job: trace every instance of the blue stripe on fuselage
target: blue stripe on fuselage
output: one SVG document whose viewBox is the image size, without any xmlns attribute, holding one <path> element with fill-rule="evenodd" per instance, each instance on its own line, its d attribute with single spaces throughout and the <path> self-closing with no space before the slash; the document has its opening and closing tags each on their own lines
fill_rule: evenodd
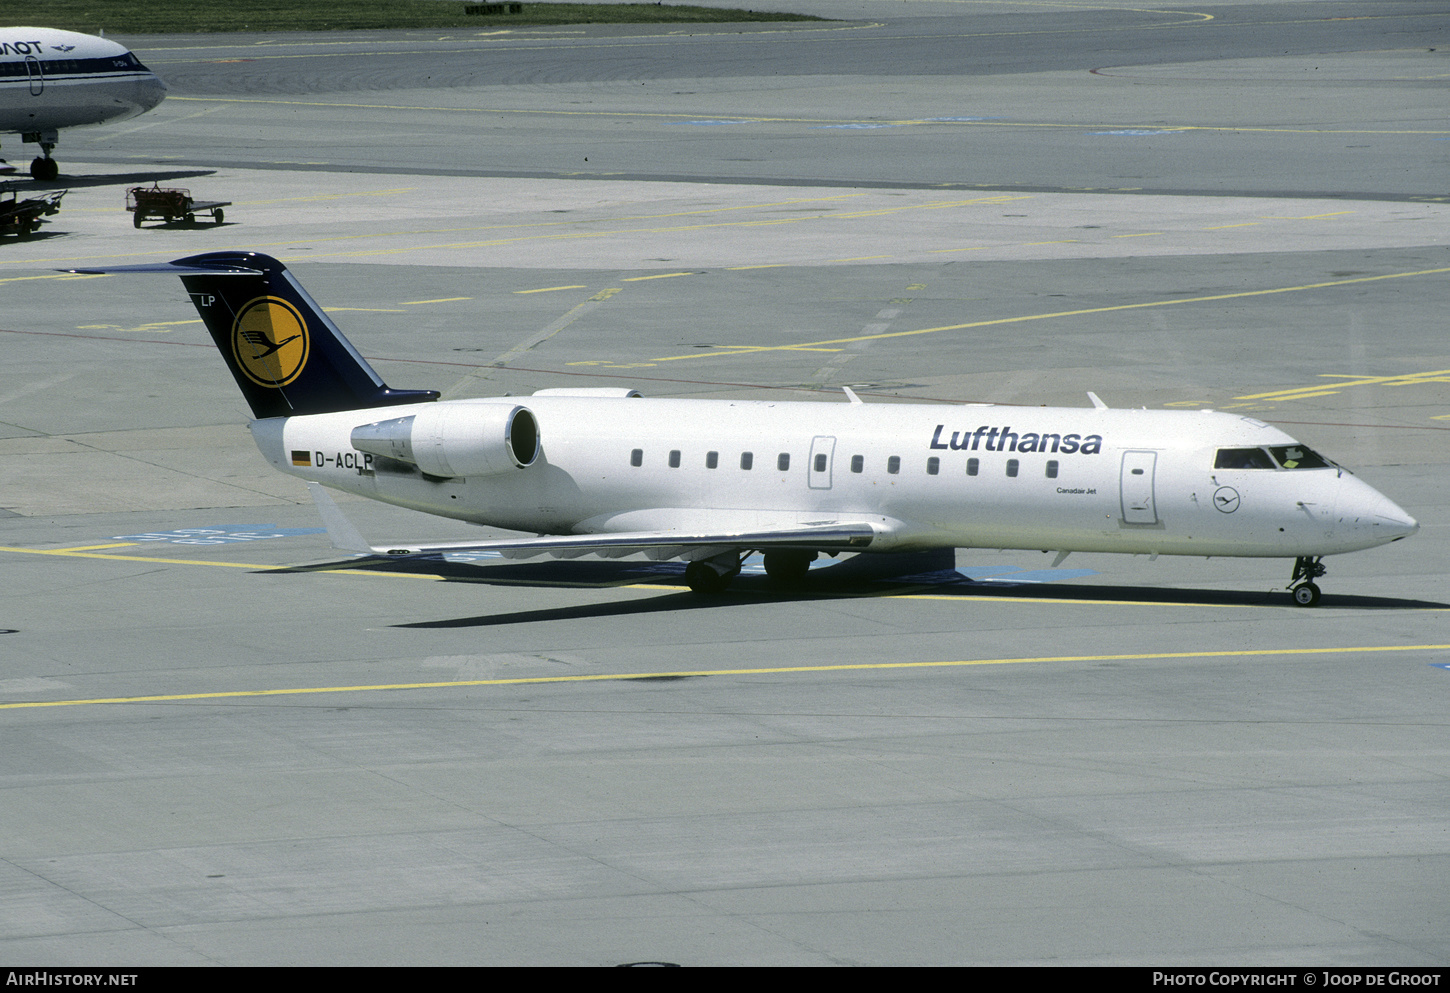
<svg viewBox="0 0 1450 993">
<path fill-rule="evenodd" d="M 99 58 L 69 59 L 39 58 L 32 61 L 17 59 L 0 61 L 0 80 L 10 77 L 29 78 L 37 63 L 44 78 L 57 80 L 98 75 L 110 78 L 120 74 L 151 73 L 131 52 L 120 55 Z"/>
</svg>

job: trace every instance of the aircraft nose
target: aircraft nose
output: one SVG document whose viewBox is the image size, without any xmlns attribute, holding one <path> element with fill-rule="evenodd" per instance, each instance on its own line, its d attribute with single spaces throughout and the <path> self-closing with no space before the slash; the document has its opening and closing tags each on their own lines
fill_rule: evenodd
<svg viewBox="0 0 1450 993">
<path fill-rule="evenodd" d="M 147 109 L 153 108 L 163 100 L 167 93 L 167 88 L 164 82 L 158 77 L 152 74 L 148 80 L 146 92 L 143 99 L 147 104 Z"/>
<path fill-rule="evenodd" d="M 1402 508 L 1380 492 L 1352 477 L 1345 477 L 1345 481 L 1354 484 L 1343 489 L 1338 504 L 1340 519 L 1358 530 L 1369 533 L 1378 544 L 1410 536 L 1419 530 L 1419 523 Z"/>
</svg>

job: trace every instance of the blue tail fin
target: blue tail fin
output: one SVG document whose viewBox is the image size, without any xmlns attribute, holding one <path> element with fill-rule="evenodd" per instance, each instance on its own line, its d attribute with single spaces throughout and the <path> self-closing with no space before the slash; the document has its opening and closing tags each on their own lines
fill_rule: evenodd
<svg viewBox="0 0 1450 993">
<path fill-rule="evenodd" d="M 395 390 L 388 387 L 282 264 L 268 255 L 246 252 L 217 252 L 179 259 L 170 263 L 74 270 L 93 273 L 158 272 L 178 275 L 257 418 L 321 413 L 438 400 L 439 392 L 430 390 Z"/>
</svg>

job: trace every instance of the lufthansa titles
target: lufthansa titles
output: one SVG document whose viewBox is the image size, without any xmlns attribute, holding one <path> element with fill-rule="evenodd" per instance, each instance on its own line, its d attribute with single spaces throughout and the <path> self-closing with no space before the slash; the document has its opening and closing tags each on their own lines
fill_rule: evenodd
<svg viewBox="0 0 1450 993">
<path fill-rule="evenodd" d="M 1101 453 L 1103 441 L 1102 435 L 1092 434 L 1084 436 L 1077 433 L 1062 434 L 1045 432 L 1014 432 L 1011 427 L 980 426 L 974 431 L 953 431 L 948 441 L 942 442 L 945 425 L 939 424 L 936 428 L 929 447 L 936 450 L 971 451 L 983 450 L 997 452 L 1073 454 L 1095 455 Z"/>
</svg>

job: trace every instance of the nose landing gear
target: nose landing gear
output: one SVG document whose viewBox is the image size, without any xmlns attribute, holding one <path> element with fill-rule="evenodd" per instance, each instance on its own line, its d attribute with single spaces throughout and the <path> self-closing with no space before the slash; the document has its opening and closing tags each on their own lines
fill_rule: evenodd
<svg viewBox="0 0 1450 993">
<path fill-rule="evenodd" d="M 1310 607 L 1317 605 L 1321 596 L 1320 588 L 1312 581 L 1326 574 L 1327 570 L 1321 561 L 1321 556 L 1307 557 L 1297 557 L 1290 585 L 1290 591 L 1296 605 Z"/>
</svg>

